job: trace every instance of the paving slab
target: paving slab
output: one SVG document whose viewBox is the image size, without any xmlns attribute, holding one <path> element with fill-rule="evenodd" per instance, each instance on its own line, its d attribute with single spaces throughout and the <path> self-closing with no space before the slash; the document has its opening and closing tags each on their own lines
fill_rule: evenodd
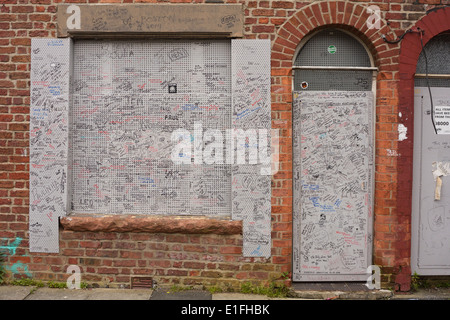
<svg viewBox="0 0 450 320">
<path fill-rule="evenodd" d="M 39 288 L 31 294 L 26 297 L 25 300 L 88 300 L 89 294 L 86 290 L 71 290 L 67 289 L 47 288 Z"/>
<path fill-rule="evenodd" d="M 212 295 L 209 291 L 199 290 L 189 290 L 175 291 L 170 291 L 170 289 L 159 288 L 159 289 L 154 290 L 151 296 L 150 300 L 212 300 Z"/>
<path fill-rule="evenodd" d="M 253 294 L 233 293 L 216 293 L 212 296 L 212 300 L 269 300 L 268 296 Z"/>
<path fill-rule="evenodd" d="M 31 294 L 26 297 L 25 300 L 149 300 L 152 292 L 152 290 L 146 289 L 118 289 L 108 288 L 86 289 L 75 290 L 50 288 L 39 288 Z"/>
<path fill-rule="evenodd" d="M 33 287 L 27 286 L 0 286 L 0 300 L 23 300 L 30 294 L 33 289 Z"/>
<path fill-rule="evenodd" d="M 97 288 L 99 289 L 92 290 L 88 300 L 150 300 L 153 290 L 149 289 L 123 289 L 101 288 Z"/>
<path fill-rule="evenodd" d="M 450 288 L 432 288 L 428 289 L 420 289 L 416 291 L 412 292 L 404 293 L 398 293 L 393 296 L 390 300 L 450 300 Z"/>
<path fill-rule="evenodd" d="M 327 291 L 305 290 L 294 290 L 293 293 L 294 297 L 298 298 L 318 300 L 332 300 L 336 299 L 343 300 L 385 300 L 391 298 L 394 294 L 389 290 L 381 290 L 359 291 Z"/>
</svg>

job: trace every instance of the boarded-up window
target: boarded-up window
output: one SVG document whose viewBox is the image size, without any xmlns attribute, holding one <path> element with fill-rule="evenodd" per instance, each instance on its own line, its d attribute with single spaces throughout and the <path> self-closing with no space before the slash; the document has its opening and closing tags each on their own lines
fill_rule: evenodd
<svg viewBox="0 0 450 320">
<path fill-rule="evenodd" d="M 58 218 L 71 213 L 109 214 L 174 214 L 205 215 L 217 217 L 227 216 L 234 220 L 243 220 L 243 256 L 270 256 L 271 244 L 270 212 L 271 208 L 270 188 L 271 184 L 270 41 L 239 39 L 215 41 L 109 41 L 98 42 L 82 40 L 40 38 L 32 40 L 30 143 L 30 252 L 58 252 Z"/>
<path fill-rule="evenodd" d="M 214 141 L 214 137 L 203 137 L 204 131 L 219 130 L 218 134 L 223 137 L 226 129 L 231 128 L 231 52 L 229 40 L 217 41 L 75 41 L 74 48 L 74 84 L 71 114 L 72 124 L 71 128 L 73 157 L 72 192 L 72 210 L 76 212 L 106 213 L 190 214 L 231 215 L 231 164 L 210 162 L 205 164 L 205 159 L 194 159 L 195 155 L 206 156 L 210 142 L 221 145 L 213 151 L 224 153 L 224 141 Z M 190 141 L 198 150 L 190 156 L 187 151 L 185 156 L 191 158 L 187 163 L 175 164 L 172 160 L 173 143 L 172 134 L 180 128 L 192 136 L 183 138 Z"/>
</svg>

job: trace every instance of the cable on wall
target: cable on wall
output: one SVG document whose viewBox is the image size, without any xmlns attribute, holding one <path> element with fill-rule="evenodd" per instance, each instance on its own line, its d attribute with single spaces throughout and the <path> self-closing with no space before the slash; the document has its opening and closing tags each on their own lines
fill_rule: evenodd
<svg viewBox="0 0 450 320">
<path fill-rule="evenodd" d="M 425 70 L 426 82 L 429 93 L 431 105 L 431 118 L 434 130 L 437 135 L 437 131 L 435 123 L 434 114 L 434 108 L 432 95 L 430 86 L 429 82 L 428 71 L 428 65 L 426 52 L 423 43 L 423 35 L 425 31 L 419 28 L 418 29 L 420 32 L 420 40 L 422 51 L 424 56 L 425 64 Z"/>
<path fill-rule="evenodd" d="M 429 82 L 428 71 L 428 64 L 426 52 L 424 48 L 423 41 L 423 36 L 425 32 L 426 31 L 418 27 L 414 27 L 407 30 L 400 36 L 395 40 L 388 40 L 384 34 L 381 35 L 384 41 L 390 44 L 396 44 L 403 40 L 404 36 L 409 33 L 416 32 L 420 34 L 420 40 L 421 46 L 425 61 L 425 66 L 426 82 L 429 93 L 431 105 L 431 118 L 434 130 L 437 135 L 437 130 L 436 128 L 434 116 L 434 108 L 431 90 Z"/>
<path fill-rule="evenodd" d="M 403 39 L 405 35 L 411 32 L 415 32 L 415 30 L 411 29 L 407 29 L 402 35 L 397 38 L 397 40 L 389 40 L 387 39 L 385 34 L 382 34 L 381 36 L 385 42 L 389 43 L 390 44 L 394 44 L 398 43 Z"/>
</svg>

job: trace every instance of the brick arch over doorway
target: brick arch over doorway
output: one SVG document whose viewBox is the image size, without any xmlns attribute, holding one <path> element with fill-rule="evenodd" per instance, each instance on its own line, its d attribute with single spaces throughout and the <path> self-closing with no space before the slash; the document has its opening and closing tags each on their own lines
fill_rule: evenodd
<svg viewBox="0 0 450 320">
<path fill-rule="evenodd" d="M 390 29 L 383 20 L 380 29 L 368 29 L 366 22 L 370 15 L 366 12 L 368 5 L 355 4 L 344 1 L 325 1 L 312 4 L 304 7 L 290 17 L 280 28 L 273 42 L 272 53 L 272 126 L 280 129 L 280 170 L 274 177 L 272 200 L 274 217 L 276 221 L 292 222 L 292 70 L 292 66 L 297 48 L 304 37 L 318 30 L 331 27 L 339 28 L 349 31 L 365 43 L 372 55 L 375 65 L 378 69 L 377 79 L 376 120 L 375 191 L 374 216 L 373 263 L 382 267 L 382 282 L 391 284 L 402 278 L 397 275 L 404 265 L 409 266 L 410 260 L 409 251 L 405 253 L 405 243 L 411 244 L 409 226 L 403 231 L 403 217 L 399 216 L 397 192 L 397 157 L 398 137 L 397 125 L 398 103 L 398 66 L 399 44 L 387 44 L 380 35 L 392 33 Z M 409 286 L 397 284 L 397 290 L 409 290 Z"/>
<path fill-rule="evenodd" d="M 399 56 L 399 102 L 398 111 L 400 116 L 398 121 L 400 125 L 407 129 L 407 134 L 406 139 L 398 142 L 398 166 L 397 170 L 398 178 L 402 183 L 397 184 L 398 204 L 398 213 L 399 223 L 404 224 L 404 229 L 411 233 L 412 192 L 413 174 L 414 118 L 414 77 L 419 56 L 422 50 L 422 47 L 419 33 L 414 32 L 405 35 L 401 43 L 401 48 Z M 425 31 L 422 37 L 423 47 L 435 36 L 445 31 L 450 30 L 450 7 L 443 7 L 435 10 L 426 15 L 414 25 L 414 29 L 419 28 Z M 396 282 L 401 285 L 408 286 L 408 279 L 411 272 L 410 267 L 409 260 L 404 266 L 397 278 Z M 411 241 L 406 240 L 399 244 L 399 248 L 403 248 L 405 257 L 411 250 Z"/>
</svg>

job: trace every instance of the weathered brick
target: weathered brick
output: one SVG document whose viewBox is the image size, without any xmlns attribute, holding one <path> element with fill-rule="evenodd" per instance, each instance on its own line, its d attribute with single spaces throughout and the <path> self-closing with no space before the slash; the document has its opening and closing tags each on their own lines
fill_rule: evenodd
<svg viewBox="0 0 450 320">
<path fill-rule="evenodd" d="M 385 43 L 378 34 L 399 35 L 416 23 L 416 19 L 425 20 L 418 24 L 426 29 L 425 42 L 438 32 L 448 30 L 449 13 L 448 7 L 425 14 L 426 9 L 442 3 L 437 0 L 421 0 L 417 3 L 405 3 L 398 1 L 387 3 L 376 3 L 390 22 L 389 29 L 385 26 L 380 30 L 367 30 L 364 25 L 367 14 L 364 10 L 370 1 L 331 1 L 323 2 L 275 0 L 271 1 L 247 1 L 245 5 L 245 38 L 272 38 L 272 126 L 284 131 L 280 149 L 280 172 L 273 177 L 272 204 L 273 227 L 272 256 L 269 262 L 255 264 L 242 258 L 242 238 L 218 237 L 212 235 L 111 233 L 97 233 L 60 231 L 61 254 L 39 260 L 39 254 L 33 252 L 33 263 L 28 264 L 36 279 L 54 279 L 66 276 L 64 263 L 79 263 L 89 266 L 82 278 L 100 282 L 105 277 L 112 281 L 129 283 L 131 273 L 163 278 L 171 283 L 200 283 L 206 279 L 229 282 L 252 279 L 264 281 L 269 279 L 274 270 L 288 270 L 292 262 L 292 106 L 292 62 L 298 46 L 304 36 L 316 31 L 315 27 L 331 23 L 351 31 L 358 30 L 373 54 L 378 68 L 376 112 L 377 120 L 375 137 L 377 138 L 375 164 L 375 218 L 374 261 L 383 264 L 383 280 L 397 281 L 400 290 L 405 290 L 410 279 L 393 266 L 408 261 L 410 220 L 399 222 L 399 214 L 410 217 L 411 198 L 410 191 L 412 179 L 409 175 L 412 164 L 411 138 L 399 143 L 397 128 L 399 110 L 412 138 L 413 77 L 417 57 L 421 49 L 419 38 L 406 36 L 400 44 L 395 46 Z M 9 0 L 0 10 L 0 205 L 2 227 L 10 229 L 0 231 L 0 236 L 12 238 L 19 234 L 25 237 L 28 216 L 29 158 L 22 153 L 29 143 L 29 107 L 30 45 L 32 37 L 55 37 L 57 6 L 50 0 L 31 0 L 26 3 Z M 387 153 L 387 149 L 395 150 L 399 157 Z M 179 0 L 173 2 L 203 2 L 195 0 Z M 72 3 L 86 3 L 86 0 L 71 0 Z M 401 45 L 406 53 L 399 59 Z M 391 238 L 395 229 L 398 238 Z M 51 269 L 45 264 L 51 262 Z M 119 2 L 112 0 L 100 2 Z"/>
</svg>

